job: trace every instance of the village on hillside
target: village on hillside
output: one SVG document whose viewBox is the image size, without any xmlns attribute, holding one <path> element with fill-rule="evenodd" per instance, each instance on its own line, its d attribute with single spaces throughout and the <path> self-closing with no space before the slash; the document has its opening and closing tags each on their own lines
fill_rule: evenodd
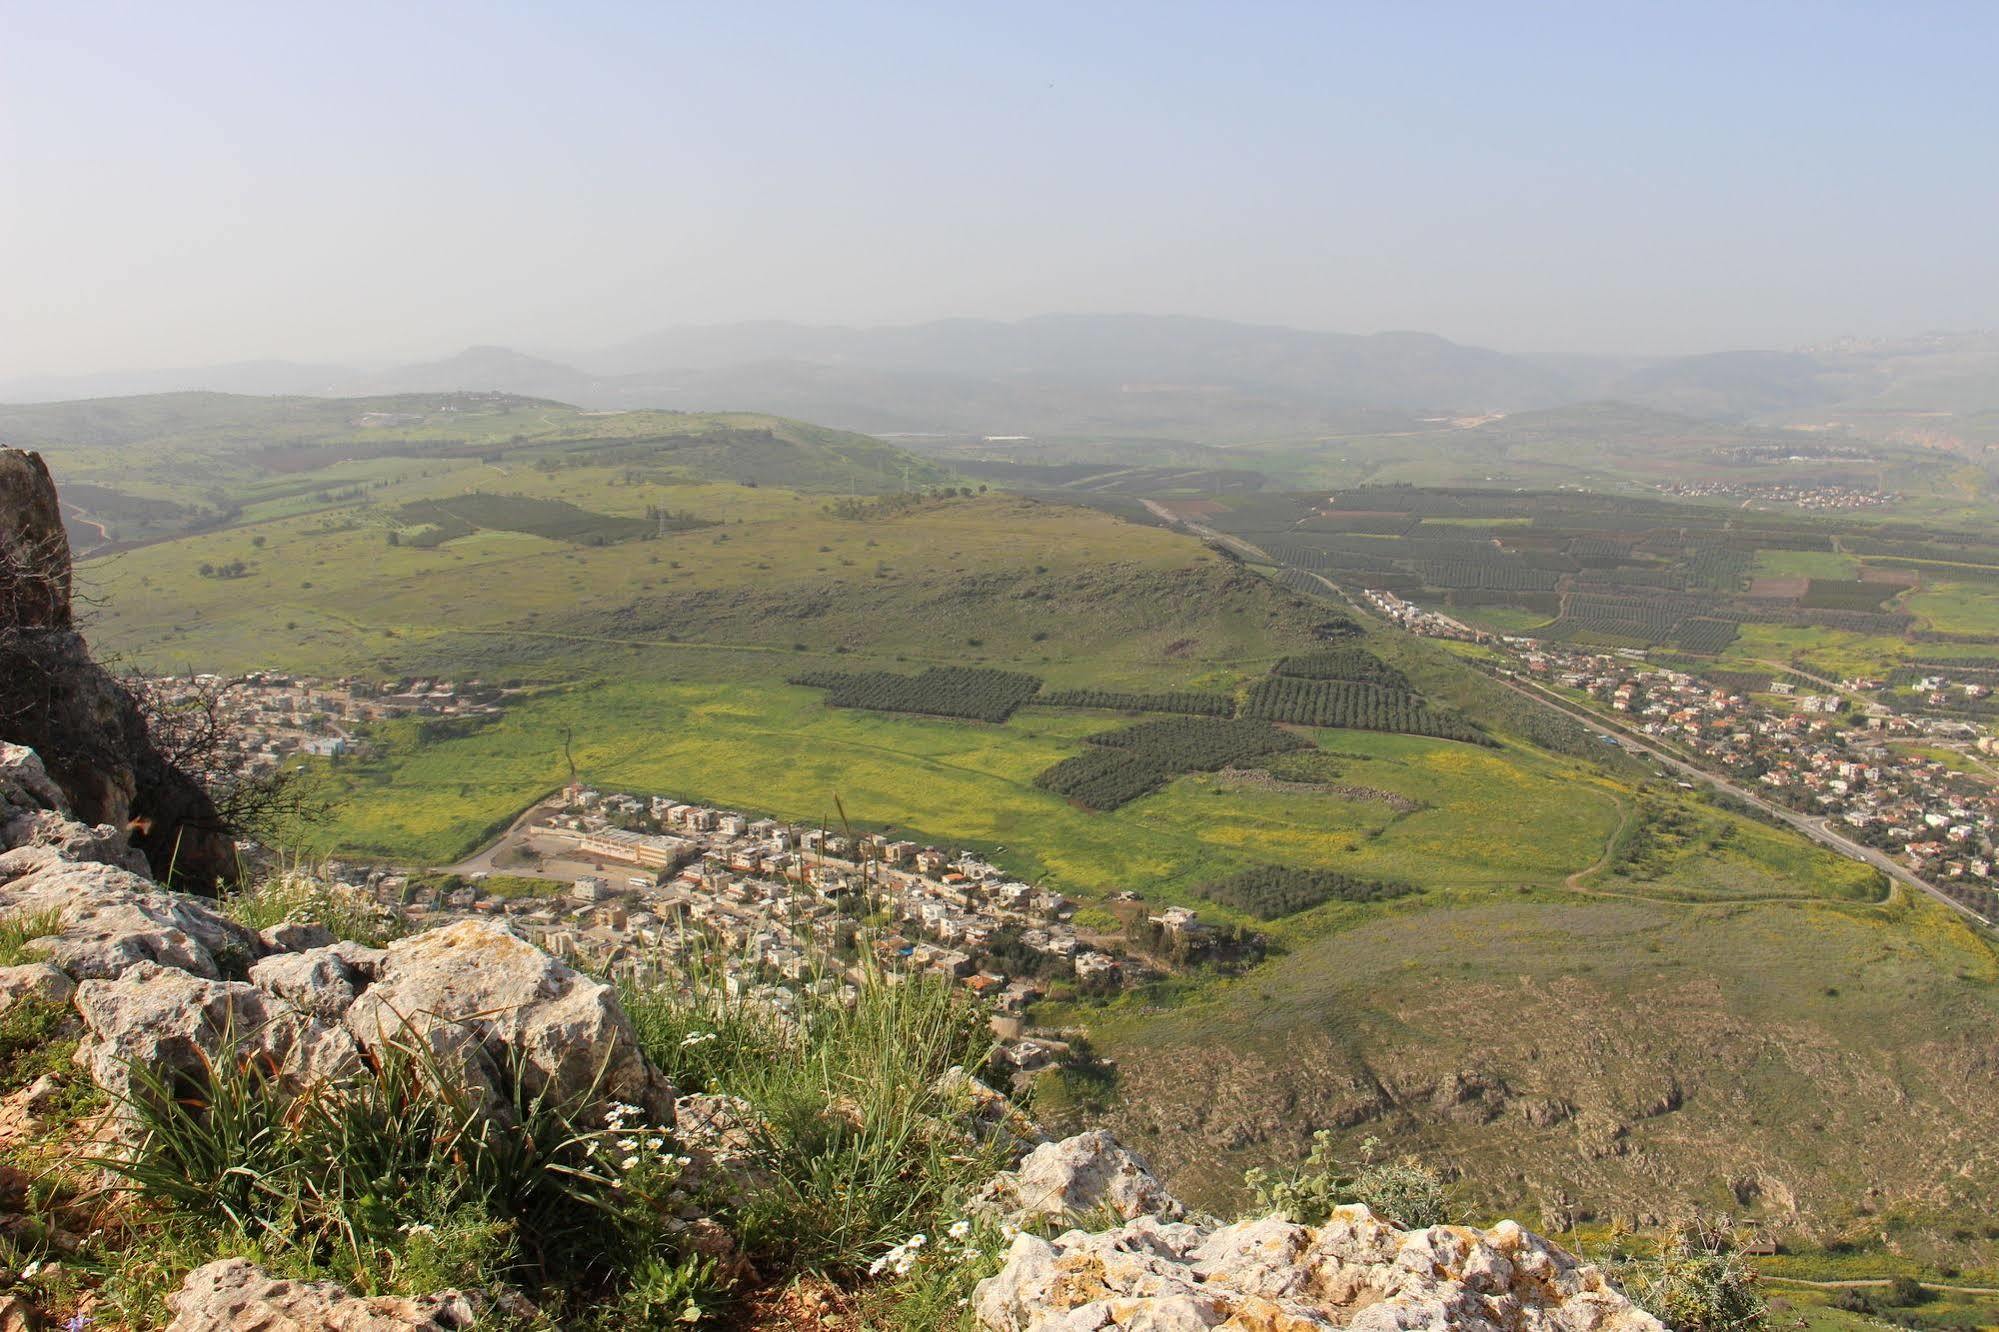
<svg viewBox="0 0 1999 1332">
<path fill-rule="evenodd" d="M 961 985 L 987 1006 L 1005 1063 L 1024 1077 L 1070 1058 L 1069 1041 L 1028 1028 L 1025 1011 L 1043 996 L 1106 995 L 1208 953 L 1212 928 L 1186 907 L 1152 909 L 1124 894 L 1116 933 L 1090 933 L 1075 926 L 1076 906 L 1059 893 L 1018 881 L 978 856 L 873 834 L 851 835 L 700 805 L 573 784 L 527 812 L 493 847 L 446 871 L 334 864 L 329 875 L 420 926 L 468 916 L 503 917 L 521 937 L 600 973 L 643 978 L 687 971 L 699 952 L 718 970 L 729 995 L 784 1013 L 796 1008 L 805 991 L 839 991 L 856 985 L 869 968 L 890 978 L 927 973 Z"/>
<path fill-rule="evenodd" d="M 1946 715 L 1916 715 L 1893 707 L 1884 680 L 1855 677 L 1836 682 L 1780 677 L 1750 691 L 1650 662 L 1641 649 L 1607 650 L 1520 635 L 1488 633 L 1380 589 L 1363 593 L 1370 609 L 1418 635 L 1475 642 L 1503 655 L 1498 674 L 1569 692 L 1629 729 L 1717 775 L 1758 790 L 1765 798 L 1833 827 L 1844 837 L 1893 856 L 1924 881 L 1986 915 L 1994 914 L 1995 865 L 1999 851 L 1999 740 L 1971 721 Z M 1937 672 L 1914 681 L 1914 701 L 1939 708 L 1954 698 L 1977 703 L 1991 696 L 1990 685 Z"/>
</svg>

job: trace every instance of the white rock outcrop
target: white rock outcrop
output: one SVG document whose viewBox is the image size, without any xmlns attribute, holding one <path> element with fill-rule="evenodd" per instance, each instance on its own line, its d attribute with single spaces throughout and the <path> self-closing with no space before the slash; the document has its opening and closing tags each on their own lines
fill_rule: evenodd
<svg viewBox="0 0 1999 1332">
<path fill-rule="evenodd" d="M 558 1103 L 620 1101 L 641 1108 L 649 1124 L 671 1125 L 676 1091 L 643 1054 L 611 986 L 580 973 L 495 924 L 470 919 L 390 943 L 372 984 L 345 1010 L 344 1025 L 367 1051 L 420 1040 L 464 1071 L 469 1083 L 496 1098 L 517 1080 L 528 1097 L 548 1096 Z"/>
<path fill-rule="evenodd" d="M 1070 1231 L 1049 1241 L 1026 1233 L 1014 1239 L 1001 1272 L 978 1285 L 973 1305 L 983 1327 L 993 1332 L 1202 1332 L 1214 1328 L 1238 1332 L 1413 1332 L 1416 1328 L 1461 1332 L 1664 1332 L 1663 1326 L 1611 1287 L 1600 1272 L 1509 1221 L 1485 1231 L 1457 1226 L 1401 1231 L 1357 1205 L 1338 1208 L 1322 1227 L 1305 1227 L 1271 1217 L 1216 1228 L 1144 1217 L 1103 1233 Z"/>
<path fill-rule="evenodd" d="M 1109 1131 L 1100 1129 L 1034 1147 L 1014 1170 L 997 1175 L 980 1195 L 977 1205 L 995 1211 L 1016 1225 L 1083 1217 L 1106 1211 L 1128 1221 L 1145 1215 L 1178 1220 L 1186 1210 L 1152 1174 L 1144 1160 L 1120 1145 Z"/>
<path fill-rule="evenodd" d="M 0 1007 L 23 993 L 73 1003 L 85 1026 L 78 1061 L 120 1102 L 150 1081 L 172 1090 L 219 1059 L 254 1061 L 283 1087 L 297 1091 L 324 1080 L 362 1075 L 388 1044 L 417 1039 L 441 1056 L 439 1068 L 462 1080 L 502 1116 L 518 1094 L 576 1104 L 589 1116 L 615 1100 L 638 1105 L 654 1125 L 672 1124 L 675 1089 L 644 1056 L 613 991 L 490 922 L 467 922 L 407 938 L 381 950 L 336 940 L 321 926 L 285 921 L 259 933 L 230 919 L 205 901 L 157 888 L 117 829 L 77 824 L 36 754 L 22 746 L 0 744 L 0 919 L 39 924 L 42 934 L 25 945 L 37 962 L 0 971 Z"/>
<path fill-rule="evenodd" d="M 417 1299 L 357 1297 L 332 1282 L 303 1282 L 274 1278 L 246 1259 L 213 1262 L 194 1270 L 168 1302 L 173 1314 L 165 1332 L 455 1332 L 475 1326 L 477 1311 L 470 1300 L 454 1291 Z"/>
<path fill-rule="evenodd" d="M 213 980 L 147 961 L 127 968 L 116 980 L 88 979 L 78 985 L 74 1001 L 87 1031 L 77 1056 L 100 1086 L 122 1102 L 145 1089 L 134 1085 L 134 1069 L 143 1070 L 170 1091 L 180 1082 L 202 1079 L 216 1060 L 252 1061 L 292 1091 L 353 1074 L 360 1068 L 357 1045 L 344 1029 L 316 1021 L 291 1004 L 248 983 Z"/>
</svg>

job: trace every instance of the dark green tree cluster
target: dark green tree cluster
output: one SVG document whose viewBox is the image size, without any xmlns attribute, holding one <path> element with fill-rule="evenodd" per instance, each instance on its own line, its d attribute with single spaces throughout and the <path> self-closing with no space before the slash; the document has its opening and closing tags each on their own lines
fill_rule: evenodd
<svg viewBox="0 0 1999 1332">
<path fill-rule="evenodd" d="M 1244 717 L 1294 724 L 1396 732 L 1484 744 L 1493 742 L 1461 715 L 1428 707 L 1419 696 L 1406 690 L 1339 680 L 1311 680 L 1275 675 L 1258 683 L 1251 691 L 1241 712 Z"/>
<path fill-rule="evenodd" d="M 1040 689 L 1041 680 L 1033 675 L 986 668 L 936 667 L 912 676 L 880 671 L 858 672 L 814 671 L 791 677 L 789 683 L 828 690 L 827 702 L 833 706 L 962 718 L 996 723 L 1005 721 Z"/>
<path fill-rule="evenodd" d="M 1231 717 L 1236 709 L 1233 695 L 1215 692 L 1189 691 L 1150 694 L 1097 690 L 1066 690 L 1043 693 L 1035 701 L 1046 706 L 1095 709 L 1140 713 L 1145 712 L 1171 713 L 1224 718 Z"/>
<path fill-rule="evenodd" d="M 1095 811 L 1113 809 L 1157 789 L 1179 774 L 1215 770 L 1261 755 L 1309 747 L 1309 741 L 1261 722 L 1187 718 L 1146 722 L 1088 738 L 1091 748 L 1044 771 L 1036 779 L 1036 784 Z"/>
<path fill-rule="evenodd" d="M 1354 644 L 1341 644 L 1310 653 L 1289 656 L 1279 661 L 1272 673 L 1276 675 L 1317 680 L 1341 680 L 1376 684 L 1397 689 L 1408 689 L 1408 681 L 1400 671 L 1388 665 L 1366 649 Z"/>
<path fill-rule="evenodd" d="M 1292 914 L 1332 901 L 1375 902 L 1408 895 L 1419 891 L 1412 885 L 1397 881 L 1360 878 L 1325 869 L 1259 865 L 1198 889 L 1203 898 L 1269 920 Z"/>
</svg>

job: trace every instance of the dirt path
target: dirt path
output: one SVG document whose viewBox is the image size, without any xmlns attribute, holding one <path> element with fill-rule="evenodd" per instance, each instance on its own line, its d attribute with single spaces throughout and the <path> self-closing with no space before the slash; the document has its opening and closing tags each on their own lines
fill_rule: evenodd
<svg viewBox="0 0 1999 1332">
<path fill-rule="evenodd" d="M 1993 922 L 1951 898 L 1874 848 L 1862 845 L 1801 814 L 1661 750 L 1628 730 L 1613 726 L 1584 709 L 1559 701 L 1538 690 L 1498 676 L 1495 681 L 1526 697 L 1563 712 L 1598 733 L 1616 739 L 1628 751 L 1642 753 L 1689 778 L 1715 787 L 1804 834 L 1807 838 L 1882 872 L 1895 882 L 1926 895 L 1964 917 L 1991 928 Z"/>
<path fill-rule="evenodd" d="M 1884 1288 L 1893 1285 L 1893 1278 L 1861 1278 L 1834 1280 L 1820 1280 L 1764 1274 L 1759 1274 L 1759 1279 L 1766 1283 L 1788 1285 L 1828 1290 L 1872 1288 Z M 1923 1279 L 1921 1283 L 1925 1288 L 1949 1293 L 1979 1296 L 1999 1296 L 1999 1288 L 1948 1284 Z"/>
<path fill-rule="evenodd" d="M 1573 891 L 1588 892 L 1597 891 L 1584 887 L 1583 880 L 1600 873 L 1608 867 L 1614 857 L 1618 843 L 1635 818 L 1639 816 L 1636 804 L 1627 804 L 1606 793 L 1620 808 L 1622 817 L 1616 827 L 1607 838 L 1603 853 L 1590 865 L 1567 876 L 1564 881 L 1565 887 Z"/>
</svg>

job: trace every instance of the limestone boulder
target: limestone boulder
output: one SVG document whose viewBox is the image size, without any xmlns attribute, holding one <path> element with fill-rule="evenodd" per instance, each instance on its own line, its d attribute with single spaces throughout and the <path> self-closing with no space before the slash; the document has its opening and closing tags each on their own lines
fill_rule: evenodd
<svg viewBox="0 0 1999 1332">
<path fill-rule="evenodd" d="M 46 867 L 58 861 L 78 863 L 100 863 L 143 875 L 150 871 L 144 855 L 130 845 L 125 833 L 109 824 L 85 825 L 51 809 L 18 814 L 0 830 L 0 845 L 9 848 L 0 854 L 0 883 Z"/>
<path fill-rule="evenodd" d="M 125 1103 L 146 1088 L 134 1085 L 134 1070 L 142 1070 L 170 1088 L 201 1077 L 219 1060 L 251 1061 L 293 1091 L 354 1074 L 361 1066 L 355 1041 L 342 1027 L 317 1021 L 288 1002 L 247 983 L 212 980 L 146 961 L 126 969 L 117 979 L 87 979 L 78 986 L 73 1000 L 87 1032 L 76 1056 L 102 1088 Z"/>
<path fill-rule="evenodd" d="M 612 1101 L 638 1106 L 650 1124 L 673 1124 L 675 1092 L 668 1080 L 646 1059 L 611 987 L 571 968 L 490 921 L 461 922 L 393 942 L 375 969 L 375 979 L 345 1012 L 345 1025 L 364 1049 L 372 1052 L 420 1041 L 471 1089 L 482 1092 L 496 1108 L 506 1106 L 515 1083 L 525 1095 L 581 1105 L 592 1115 Z"/>
<path fill-rule="evenodd" d="M 453 1290 L 421 1298 L 359 1297 L 333 1282 L 300 1282 L 273 1277 L 245 1258 L 214 1262 L 194 1270 L 168 1302 L 172 1315 L 166 1332 L 453 1332 L 474 1327 L 478 1311 L 470 1299 Z"/>
<path fill-rule="evenodd" d="M 367 982 L 332 946 L 321 946 L 302 952 L 272 954 L 254 964 L 247 973 L 250 983 L 269 994 L 282 998 L 300 1011 L 323 1020 L 337 1021 L 351 1006 Z"/>
<path fill-rule="evenodd" d="M 49 811 L 66 816 L 69 812 L 67 801 L 35 751 L 27 746 L 0 741 L 0 811 L 6 811 L 0 820 L 3 825 L 12 814 L 34 811 Z"/>
<path fill-rule="evenodd" d="M 0 886 L 0 915 L 32 918 L 54 916 L 60 927 L 33 948 L 76 979 L 107 979 L 143 962 L 157 963 L 213 979 L 228 969 L 240 972 L 265 951 L 259 935 L 197 900 L 160 890 L 139 875 L 110 865 L 59 861 Z"/>
<path fill-rule="evenodd" d="M 978 1285 L 974 1310 L 989 1332 L 1106 1332 L 1110 1329 L 1267 1329 L 1284 1332 L 1342 1328 L 1355 1332 L 1407 1332 L 1416 1328 L 1469 1332 L 1665 1332 L 1661 1324 L 1614 1289 L 1599 1271 L 1509 1221 L 1487 1230 L 1452 1226 L 1405 1232 L 1376 1218 L 1363 1206 L 1342 1207 L 1321 1227 L 1304 1227 L 1271 1216 L 1212 1229 L 1147 1217 L 1098 1234 L 1071 1231 L 1049 1241 L 1027 1233 L 1016 1238 L 999 1273 Z"/>
<path fill-rule="evenodd" d="M 25 997 L 52 1003 L 66 1003 L 75 993 L 75 984 L 66 973 L 48 963 L 31 963 L 22 965 L 0 967 L 0 1013 Z"/>
<path fill-rule="evenodd" d="M 1128 1221 L 1145 1215 L 1177 1220 L 1186 1213 L 1182 1204 L 1171 1196 L 1142 1159 L 1119 1144 L 1110 1131 L 1099 1129 L 1033 1147 L 1014 1170 L 997 1175 L 981 1194 L 978 1203 L 1016 1224 L 1081 1217 L 1104 1209 Z"/>
</svg>

